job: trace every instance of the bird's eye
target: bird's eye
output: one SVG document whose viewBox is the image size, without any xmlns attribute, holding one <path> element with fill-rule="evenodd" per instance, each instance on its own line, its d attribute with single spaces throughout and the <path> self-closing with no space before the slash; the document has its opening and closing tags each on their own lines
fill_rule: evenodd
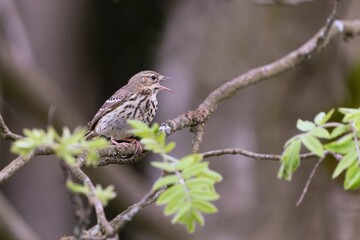
<svg viewBox="0 0 360 240">
<path fill-rule="evenodd" d="M 158 79 L 157 78 L 155 75 L 151 75 L 151 79 L 154 80 Z"/>
</svg>

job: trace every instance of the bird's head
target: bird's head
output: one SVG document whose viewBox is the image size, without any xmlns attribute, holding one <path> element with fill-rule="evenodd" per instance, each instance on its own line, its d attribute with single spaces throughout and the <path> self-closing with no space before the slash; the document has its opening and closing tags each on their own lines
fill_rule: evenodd
<svg viewBox="0 0 360 240">
<path fill-rule="evenodd" d="M 161 90 L 166 90 L 172 92 L 172 90 L 162 85 L 159 83 L 170 78 L 165 76 L 164 76 L 154 71 L 143 71 L 136 74 L 129 80 L 128 85 L 133 89 L 139 91 L 143 94 L 145 95 L 156 94 Z"/>
</svg>

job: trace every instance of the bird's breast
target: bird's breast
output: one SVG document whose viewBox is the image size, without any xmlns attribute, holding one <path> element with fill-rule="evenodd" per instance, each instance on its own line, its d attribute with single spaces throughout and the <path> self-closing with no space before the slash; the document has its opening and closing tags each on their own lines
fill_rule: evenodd
<svg viewBox="0 0 360 240">
<path fill-rule="evenodd" d="M 136 120 L 144 122 L 146 124 L 150 124 L 154 117 L 158 106 L 156 96 L 137 95 L 136 97 L 132 96 L 125 101 L 123 103 L 107 113 L 100 119 L 95 128 L 95 132 L 102 135 L 109 136 L 113 136 L 118 139 L 129 137 L 129 133 L 130 128 L 127 123 L 127 120 Z"/>
</svg>

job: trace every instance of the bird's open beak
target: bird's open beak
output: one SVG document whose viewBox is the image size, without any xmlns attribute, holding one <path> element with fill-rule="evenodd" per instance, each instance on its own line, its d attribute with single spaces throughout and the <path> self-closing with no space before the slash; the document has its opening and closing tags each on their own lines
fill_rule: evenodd
<svg viewBox="0 0 360 240">
<path fill-rule="evenodd" d="M 174 91 L 164 86 L 160 85 L 160 82 L 166 80 L 171 80 L 171 77 L 162 76 L 159 80 L 158 86 L 159 90 L 166 90 L 170 92 L 172 92 Z"/>
</svg>

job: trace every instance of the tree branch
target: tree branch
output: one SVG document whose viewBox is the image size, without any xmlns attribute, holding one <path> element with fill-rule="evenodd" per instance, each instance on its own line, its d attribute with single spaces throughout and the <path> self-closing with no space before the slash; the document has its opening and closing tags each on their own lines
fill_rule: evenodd
<svg viewBox="0 0 360 240">
<path fill-rule="evenodd" d="M 25 165 L 30 159 L 26 160 L 22 157 L 18 156 L 17 158 L 12 161 L 4 168 L 0 171 L 0 183 L 2 183 L 12 176 L 12 175 Z"/>
<path fill-rule="evenodd" d="M 111 164 L 115 164 L 124 165 L 133 164 L 137 162 L 145 157 L 145 154 L 143 153 L 136 153 L 136 154 L 132 156 L 129 158 L 124 158 L 116 156 L 114 157 L 105 157 L 100 159 L 98 163 L 98 166 L 105 166 Z"/>
<path fill-rule="evenodd" d="M 220 103 L 232 96 L 238 91 L 245 88 L 290 70 L 302 64 L 311 58 L 314 54 L 319 52 L 333 40 L 336 36 L 341 35 L 345 37 L 360 35 L 360 20 L 337 20 L 335 21 L 328 21 L 326 25 L 314 36 L 300 47 L 282 58 L 271 63 L 251 70 L 223 84 L 208 95 L 208 97 L 201 103 L 197 109 L 190 111 L 162 124 L 162 128 L 167 130 L 168 135 L 169 134 L 187 127 L 191 127 L 200 123 L 205 123 L 214 112 Z"/>
<path fill-rule="evenodd" d="M 124 211 L 116 216 L 110 223 L 113 228 L 117 232 L 122 229 L 127 222 L 131 221 L 136 214 L 143 208 L 155 202 L 162 192 L 163 192 L 167 189 L 163 188 L 156 191 L 151 190 L 138 202 L 129 207 Z M 98 235 L 98 226 L 95 226 L 86 231 L 85 235 L 94 236 Z"/>
<path fill-rule="evenodd" d="M 4 168 L 0 171 L 0 183 L 4 182 L 5 181 L 14 174 L 27 163 L 35 156 L 38 155 L 50 155 L 54 154 L 54 150 L 49 147 L 45 146 L 42 146 L 37 148 L 32 152 L 31 152 L 27 158 L 24 158 L 20 156 L 13 160 Z"/>
</svg>

